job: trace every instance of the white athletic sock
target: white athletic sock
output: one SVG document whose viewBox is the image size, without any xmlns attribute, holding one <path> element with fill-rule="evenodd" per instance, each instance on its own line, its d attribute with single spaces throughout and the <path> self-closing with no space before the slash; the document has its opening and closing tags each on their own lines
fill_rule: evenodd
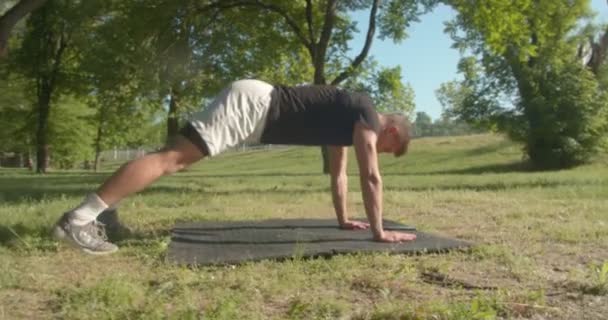
<svg viewBox="0 0 608 320">
<path fill-rule="evenodd" d="M 72 210 L 70 217 L 71 222 L 77 225 L 84 225 L 91 222 L 95 220 L 99 214 L 109 207 L 101 198 L 94 193 L 90 193 L 79 206 Z"/>
</svg>

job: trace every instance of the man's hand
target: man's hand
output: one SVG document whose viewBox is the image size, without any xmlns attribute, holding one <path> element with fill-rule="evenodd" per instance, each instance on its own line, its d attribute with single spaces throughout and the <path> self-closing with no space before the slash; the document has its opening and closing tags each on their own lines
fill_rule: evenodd
<svg viewBox="0 0 608 320">
<path fill-rule="evenodd" d="M 383 231 L 381 235 L 373 237 L 375 241 L 382 242 L 399 243 L 407 241 L 412 241 L 416 239 L 416 234 L 398 232 L 390 231 Z"/>
<path fill-rule="evenodd" d="M 340 224 L 340 228 L 342 229 L 351 230 L 362 230 L 370 228 L 370 224 L 366 222 L 358 221 L 350 221 L 350 220 L 344 222 Z"/>
</svg>

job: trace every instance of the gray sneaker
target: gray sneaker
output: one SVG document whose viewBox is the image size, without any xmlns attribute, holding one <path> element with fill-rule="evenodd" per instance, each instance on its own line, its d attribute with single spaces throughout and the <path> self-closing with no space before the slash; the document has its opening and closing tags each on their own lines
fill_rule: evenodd
<svg viewBox="0 0 608 320">
<path fill-rule="evenodd" d="M 117 246 L 107 241 L 107 237 L 105 233 L 104 225 L 97 221 L 93 221 L 85 225 L 81 226 L 76 225 L 70 222 L 69 212 L 64 214 L 54 227 L 54 234 L 55 238 L 67 241 L 77 246 L 86 253 L 96 255 L 100 255 L 112 253 L 118 250 Z"/>
<path fill-rule="evenodd" d="M 107 209 L 97 216 L 97 221 L 105 225 L 105 230 L 107 235 L 109 239 L 114 240 L 120 240 L 131 237 L 133 234 L 133 230 L 121 222 L 119 218 L 117 209 Z"/>
</svg>

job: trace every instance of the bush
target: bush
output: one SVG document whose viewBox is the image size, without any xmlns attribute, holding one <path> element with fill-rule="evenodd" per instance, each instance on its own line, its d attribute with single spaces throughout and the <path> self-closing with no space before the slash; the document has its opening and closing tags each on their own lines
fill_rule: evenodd
<svg viewBox="0 0 608 320">
<path fill-rule="evenodd" d="M 524 141 L 526 154 L 535 166 L 542 169 L 555 169 L 572 167 L 586 162 L 602 148 L 608 128 L 608 94 L 599 88 L 597 81 L 591 73 L 582 66 L 572 64 L 559 68 L 554 68 L 538 76 L 535 89 L 531 93 L 529 97 L 521 96 L 519 109 L 523 111 L 524 127 L 512 127 L 510 131 L 512 136 Z"/>
</svg>

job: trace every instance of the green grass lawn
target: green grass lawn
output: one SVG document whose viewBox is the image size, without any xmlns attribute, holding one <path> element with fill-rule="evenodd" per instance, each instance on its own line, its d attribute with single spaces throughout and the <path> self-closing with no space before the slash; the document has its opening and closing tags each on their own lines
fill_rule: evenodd
<svg viewBox="0 0 608 320">
<path fill-rule="evenodd" d="M 521 147 L 498 136 L 480 135 L 476 136 L 421 139 L 412 142 L 409 155 L 400 159 L 382 155 L 381 166 L 385 190 L 385 218 L 417 226 L 421 230 L 475 242 L 477 246 L 470 251 L 436 255 L 409 256 L 376 254 L 338 256 L 330 259 L 267 261 L 236 266 L 190 268 L 171 265 L 165 261 L 170 229 L 176 221 L 196 221 L 283 218 L 333 218 L 328 178 L 320 173 L 320 155 L 317 148 L 285 148 L 228 154 L 202 162 L 184 172 L 160 180 L 146 191 L 122 201 L 121 218 L 136 231 L 135 235 L 117 242 L 122 249 L 115 255 L 94 258 L 50 239 L 49 229 L 62 212 L 77 204 L 87 192 L 94 190 L 119 164 L 109 164 L 101 174 L 79 171 L 55 172 L 42 176 L 9 169 L 0 169 L 0 319 L 141 319 L 169 318 L 180 319 L 489 319 L 500 318 L 605 319 L 608 311 L 608 156 L 599 157 L 593 164 L 565 171 L 530 172 L 521 163 Z M 354 157 L 351 153 L 349 210 L 352 217 L 364 217 Z M 438 281 L 427 274 L 445 275 L 447 281 Z"/>
</svg>

